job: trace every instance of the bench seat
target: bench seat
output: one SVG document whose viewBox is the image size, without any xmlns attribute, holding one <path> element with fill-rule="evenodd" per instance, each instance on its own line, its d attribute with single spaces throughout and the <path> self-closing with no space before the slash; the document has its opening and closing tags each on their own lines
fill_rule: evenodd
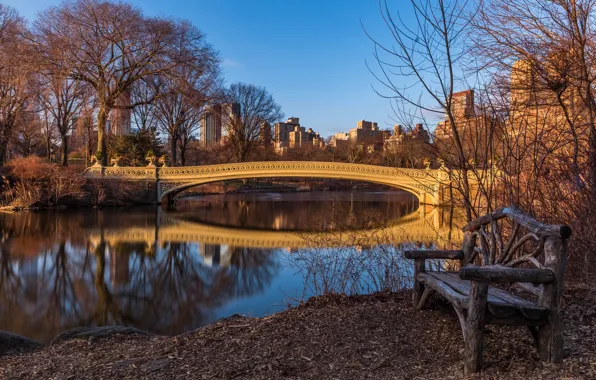
<svg viewBox="0 0 596 380">
<path fill-rule="evenodd" d="M 512 294 L 500 288 L 490 285 L 488 291 L 486 317 L 486 322 L 494 324 L 510 324 L 530 326 L 541 326 L 546 324 L 549 310 L 533 302 Z M 470 285 L 470 281 L 461 279 L 458 272 L 426 272 L 418 274 L 418 281 L 426 285 L 427 289 L 432 289 L 450 301 L 457 307 L 461 309 L 467 310 L 469 306 Z"/>
</svg>

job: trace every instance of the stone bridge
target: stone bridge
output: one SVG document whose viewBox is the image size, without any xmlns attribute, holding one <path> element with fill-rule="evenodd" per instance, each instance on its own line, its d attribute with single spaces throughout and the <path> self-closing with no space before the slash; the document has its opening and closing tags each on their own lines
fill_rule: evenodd
<svg viewBox="0 0 596 380">
<path fill-rule="evenodd" d="M 171 203 L 175 195 L 191 187 L 214 182 L 239 179 L 268 178 L 315 178 L 353 180 L 381 184 L 408 191 L 417 197 L 420 204 L 449 205 L 448 190 L 450 183 L 447 173 L 441 170 L 427 169 L 411 169 L 348 163 L 299 161 L 271 161 L 269 162 L 251 162 L 213 165 L 174 167 L 157 167 L 153 166 L 143 167 L 103 167 L 97 164 L 87 169 L 84 175 L 90 178 L 101 178 L 107 180 L 147 181 L 155 184 L 155 200 L 151 203 L 160 203 L 166 198 Z"/>
</svg>

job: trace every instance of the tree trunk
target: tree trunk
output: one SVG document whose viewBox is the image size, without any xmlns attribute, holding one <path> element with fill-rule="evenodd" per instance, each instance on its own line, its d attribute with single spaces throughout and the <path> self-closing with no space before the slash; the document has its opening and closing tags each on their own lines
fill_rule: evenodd
<svg viewBox="0 0 596 380">
<path fill-rule="evenodd" d="M 63 135 L 61 136 L 62 140 L 62 161 L 61 165 L 64 166 L 68 166 L 68 137 L 67 135 Z"/>
<path fill-rule="evenodd" d="M 6 163 L 7 159 L 8 151 L 7 146 L 8 148 L 8 142 L 3 140 L 0 140 L 0 166 L 4 165 Z"/>
<path fill-rule="evenodd" d="M 590 127 L 589 148 L 588 159 L 589 171 L 588 175 L 589 177 L 589 182 L 592 201 L 596 201 L 596 129 L 593 123 Z"/>
<path fill-rule="evenodd" d="M 10 134 L 12 127 L 10 124 L 1 124 L 0 127 L 0 166 L 4 165 L 7 161 L 8 149 L 8 142 Z"/>
<path fill-rule="evenodd" d="M 46 148 L 47 158 L 48 162 L 51 161 L 51 137 L 48 137 L 46 140 Z"/>
<path fill-rule="evenodd" d="M 170 137 L 171 143 L 171 166 L 177 166 L 177 137 L 173 136 Z"/>
<path fill-rule="evenodd" d="M 186 164 L 185 155 L 186 157 L 186 147 L 188 143 L 184 138 L 182 138 L 180 146 L 180 154 L 181 166 L 185 166 Z"/>
<path fill-rule="evenodd" d="M 101 157 L 101 166 L 108 166 L 107 145 L 105 140 L 106 130 L 106 125 L 107 117 L 109 110 L 104 106 L 100 106 L 97 117 L 98 137 L 98 142 L 96 155 Z"/>
</svg>

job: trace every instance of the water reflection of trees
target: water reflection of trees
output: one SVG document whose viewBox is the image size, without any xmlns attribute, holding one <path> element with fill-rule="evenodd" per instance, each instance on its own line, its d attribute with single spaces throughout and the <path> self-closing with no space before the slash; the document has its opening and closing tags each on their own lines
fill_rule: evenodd
<svg viewBox="0 0 596 380">
<path fill-rule="evenodd" d="M 0 243 L 0 329 L 9 330 L 47 342 L 62 330 L 83 325 L 130 325 L 162 334 L 175 334 L 200 326 L 213 320 L 214 309 L 237 297 L 249 296 L 264 291 L 278 271 L 279 265 L 269 251 L 258 249 L 230 249 L 229 265 L 206 265 L 196 243 L 165 243 L 159 247 L 142 244 L 119 243 L 111 245 L 102 240 L 94 247 L 88 242 L 83 245 L 75 245 L 65 239 L 49 245 L 36 257 L 23 257 L 12 253 L 8 242 Z"/>
</svg>

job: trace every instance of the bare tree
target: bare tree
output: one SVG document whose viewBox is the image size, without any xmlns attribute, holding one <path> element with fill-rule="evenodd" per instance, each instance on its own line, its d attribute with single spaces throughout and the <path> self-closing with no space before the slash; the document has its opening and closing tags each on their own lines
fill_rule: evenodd
<svg viewBox="0 0 596 380">
<path fill-rule="evenodd" d="M 42 127 L 42 122 L 39 117 L 38 113 L 33 110 L 28 110 L 20 113 L 16 122 L 15 145 L 21 155 L 25 157 L 37 153 L 38 149 L 42 147 L 44 143 L 42 133 L 41 135 Z"/>
<path fill-rule="evenodd" d="M 170 75 L 173 68 L 196 59 L 195 51 L 197 47 L 191 40 L 189 46 L 180 42 L 189 42 L 179 37 L 184 29 L 180 23 L 160 18 L 147 18 L 137 9 L 125 3 L 96 0 L 71 0 L 49 9 L 39 16 L 35 24 L 36 44 L 46 64 L 59 68 L 67 64 L 72 67 L 70 74 L 71 79 L 87 82 L 94 89 L 98 106 L 97 117 L 98 141 L 97 156 L 100 156 L 104 165 L 108 162 L 106 143 L 106 121 L 110 111 L 115 108 L 124 108 L 131 109 L 148 101 L 126 105 L 118 104 L 116 100 L 138 80 L 156 75 Z M 58 60 L 50 53 L 59 49 L 63 53 Z"/>
<path fill-rule="evenodd" d="M 199 129 L 200 125 L 200 113 L 195 113 L 195 115 L 187 120 L 181 126 L 179 134 L 178 143 L 178 147 L 180 151 L 180 162 L 182 166 L 186 166 L 186 154 L 190 143 L 194 138 L 195 133 Z"/>
<path fill-rule="evenodd" d="M 61 140 L 61 147 L 62 153 L 61 162 L 62 166 L 68 166 L 69 140 L 69 136 L 75 130 L 77 119 L 81 116 L 81 112 L 89 101 L 90 93 L 88 85 L 84 82 L 70 79 L 66 73 L 49 73 L 43 79 L 43 87 L 39 93 L 39 99 L 44 110 L 48 112 L 52 119 Z"/>
<path fill-rule="evenodd" d="M 173 165 L 177 165 L 177 145 L 181 143 L 182 150 L 181 155 L 185 158 L 184 154 L 190 137 L 198 127 L 202 111 L 207 103 L 213 100 L 219 92 L 220 82 L 219 57 L 210 45 L 206 43 L 204 36 L 198 29 L 187 22 L 178 23 L 177 41 L 176 46 L 180 46 L 178 55 L 188 54 L 193 56 L 171 70 L 169 75 L 161 75 L 158 80 L 163 96 L 157 100 L 155 110 L 159 129 L 169 136 L 171 151 L 171 160 Z M 191 45 L 193 49 L 185 52 L 182 47 Z"/>
<path fill-rule="evenodd" d="M 152 100 L 155 99 L 159 85 L 157 76 L 152 76 L 136 81 L 133 85 L 131 93 L 131 102 L 138 105 L 133 110 L 133 122 L 139 131 L 152 131 L 157 129 L 157 122 L 155 104 Z"/>
<path fill-rule="evenodd" d="M 366 157 L 368 152 L 366 148 L 363 144 L 359 144 L 358 142 L 351 139 L 348 139 L 346 144 L 342 146 L 337 148 L 340 154 L 342 161 L 349 163 L 363 163 Z"/>
<path fill-rule="evenodd" d="M 48 161 L 50 161 L 55 140 L 56 132 L 55 120 L 51 116 L 49 110 L 46 108 L 40 107 L 41 131 L 43 138 L 45 151 L 45 155 Z M 39 99 L 37 101 L 39 104 Z"/>
<path fill-rule="evenodd" d="M 31 98 L 30 84 L 31 74 L 31 62 L 29 58 L 28 45 L 24 39 L 25 27 L 24 22 L 18 15 L 15 10 L 0 3 L 0 166 L 6 162 L 8 151 L 8 144 L 12 137 L 18 116 Z"/>
<path fill-rule="evenodd" d="M 227 142 L 233 151 L 238 162 L 244 162 L 250 160 L 252 155 L 258 148 L 263 146 L 263 133 L 262 128 L 268 128 L 283 117 L 280 104 L 276 103 L 272 95 L 263 87 L 240 83 L 235 83 L 230 86 L 226 98 L 227 104 L 223 107 L 222 116 L 222 123 L 224 124 L 227 135 Z"/>
<path fill-rule="evenodd" d="M 453 171 L 457 189 L 463 199 L 468 220 L 477 214 L 472 201 L 472 195 L 469 180 L 469 159 L 465 152 L 460 134 L 459 121 L 455 113 L 454 95 L 456 88 L 466 82 L 458 74 L 464 51 L 463 38 L 469 26 L 469 1 L 427 0 L 412 0 L 408 2 L 413 14 L 408 18 L 414 20 L 413 26 L 403 20 L 398 12 L 393 12 L 389 7 L 386 0 L 380 0 L 379 5 L 383 20 L 390 33 L 391 43 L 384 44 L 370 36 L 375 46 L 376 69 L 369 67 L 383 89 L 376 90 L 378 94 L 393 101 L 395 109 L 404 112 L 406 118 L 418 117 L 424 119 L 431 117 L 440 118 L 443 114 L 448 122 L 457 156 L 455 161 L 449 163 L 448 168 Z"/>
</svg>

